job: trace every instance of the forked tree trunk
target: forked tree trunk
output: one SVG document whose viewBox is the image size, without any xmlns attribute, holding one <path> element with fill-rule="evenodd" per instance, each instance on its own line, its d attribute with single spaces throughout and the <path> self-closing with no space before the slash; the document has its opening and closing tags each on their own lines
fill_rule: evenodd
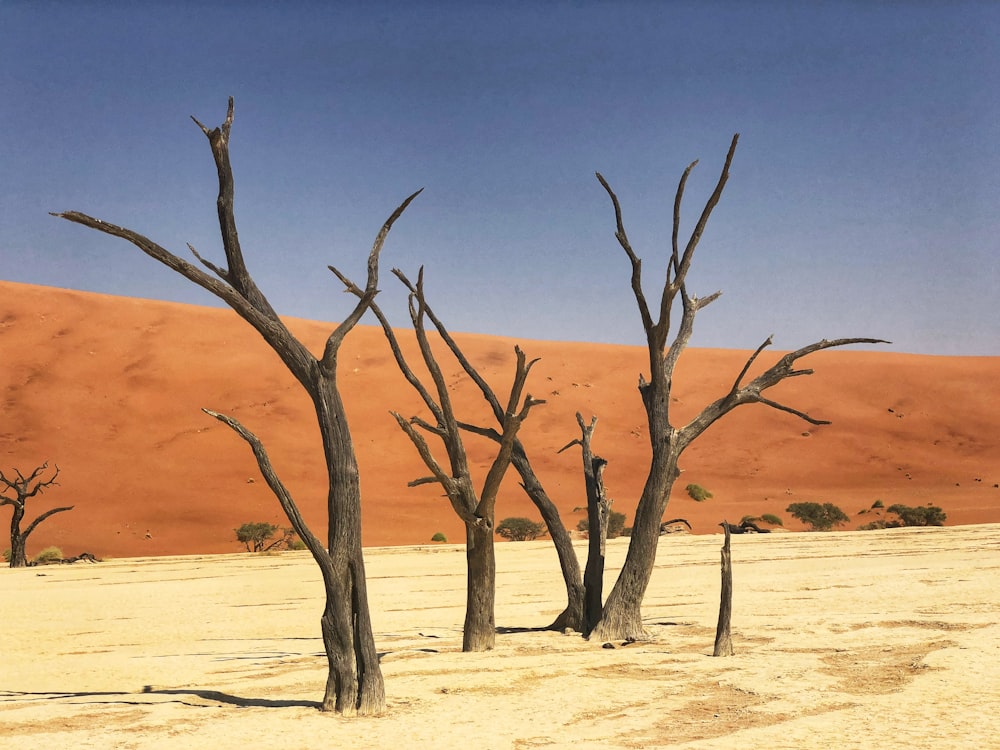
<svg viewBox="0 0 1000 750">
<path fill-rule="evenodd" d="M 470 652 L 490 650 L 494 648 L 496 631 L 495 618 L 495 549 L 492 529 L 481 527 L 467 527 L 466 537 L 467 575 L 467 591 L 466 612 L 463 633 L 463 652 Z"/>
<path fill-rule="evenodd" d="M 480 492 L 476 492 L 461 433 L 462 428 L 454 412 L 449 386 L 430 344 L 424 320 L 429 317 L 446 341 L 450 338 L 425 300 L 422 267 L 415 285 L 398 268 L 393 271 L 409 291 L 409 311 L 422 358 L 433 383 L 434 393 L 420 380 L 406 361 L 392 327 L 377 304 L 370 305 L 379 320 L 402 374 L 414 388 L 434 417 L 434 424 L 416 416 L 407 419 L 392 411 L 400 427 L 408 436 L 432 475 L 411 481 L 410 487 L 431 482 L 440 484 L 453 509 L 466 526 L 467 580 L 467 599 L 462 651 L 479 651 L 492 649 L 495 642 L 495 558 L 493 534 L 496 502 L 502 480 L 513 459 L 517 433 L 532 407 L 543 402 L 528 395 L 521 399 L 529 372 L 537 360 L 529 362 L 519 347 L 515 347 L 517 365 L 506 409 L 496 408 L 500 430 L 492 432 L 497 436 L 498 451 L 488 471 Z M 437 461 L 424 436 L 424 432 L 436 435 L 443 443 L 448 456 L 447 468 Z M 452 347 L 463 366 L 478 383 L 484 382 L 464 357 Z M 359 295 L 360 290 L 348 283 L 348 291 Z"/>
</svg>

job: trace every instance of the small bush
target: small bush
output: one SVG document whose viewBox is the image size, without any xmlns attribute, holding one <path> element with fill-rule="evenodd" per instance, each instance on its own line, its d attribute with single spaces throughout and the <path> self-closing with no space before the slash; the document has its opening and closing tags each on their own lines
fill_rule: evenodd
<svg viewBox="0 0 1000 750">
<path fill-rule="evenodd" d="M 629 529 L 629 533 L 625 535 L 625 525 L 626 517 L 624 513 L 611 510 L 608 517 L 607 538 L 616 538 L 623 535 L 631 536 L 631 526 Z M 582 519 L 577 525 L 577 530 L 584 533 L 589 533 L 589 519 Z"/>
<path fill-rule="evenodd" d="M 862 525 L 858 527 L 858 530 L 879 530 L 891 527 L 891 524 L 884 519 L 879 519 Z"/>
<path fill-rule="evenodd" d="M 12 549 L 8 548 L 3 550 L 2 555 L 4 561 L 8 563 L 10 562 L 11 554 L 11 550 Z"/>
<path fill-rule="evenodd" d="M 849 517 L 838 507 L 830 503 L 800 502 L 789 505 L 786 510 L 794 517 L 807 524 L 817 531 L 830 531 L 832 527 L 850 521 Z"/>
<path fill-rule="evenodd" d="M 45 564 L 63 560 L 63 554 L 60 548 L 54 546 L 50 546 L 42 550 L 35 556 L 33 561 L 37 564 Z"/>
<path fill-rule="evenodd" d="M 879 499 L 872 504 L 871 508 L 874 509 L 881 509 L 885 507 L 883 501 Z"/>
<path fill-rule="evenodd" d="M 497 534 L 506 539 L 513 541 L 526 541 L 533 540 L 547 533 L 547 528 L 543 523 L 535 522 L 527 518 L 521 517 L 513 517 L 504 519 L 497 525 L 496 530 Z"/>
<path fill-rule="evenodd" d="M 687 485 L 685 489 L 691 498 L 698 502 L 701 502 L 707 499 L 711 499 L 713 495 L 711 492 L 697 484 L 692 483 Z"/>
<path fill-rule="evenodd" d="M 781 518 L 773 514 L 762 514 L 761 520 L 769 524 L 777 526 L 783 526 L 783 522 Z"/>
<path fill-rule="evenodd" d="M 262 552 L 285 549 L 293 549 L 297 550 L 306 549 L 304 542 L 297 538 L 293 528 L 282 528 L 282 536 L 274 541 L 270 541 L 279 527 L 266 522 L 249 522 L 244 524 L 239 528 L 234 530 L 238 541 L 244 544 L 248 552 Z"/>
<path fill-rule="evenodd" d="M 243 524 L 240 528 L 234 530 L 237 540 L 245 545 L 247 552 L 259 552 L 265 550 L 267 541 L 272 538 L 278 527 L 275 525 L 265 522 L 249 522 Z"/>
<path fill-rule="evenodd" d="M 943 526 L 947 516 L 941 507 L 935 506 L 913 507 L 900 504 L 894 504 L 888 508 L 888 512 L 892 513 L 898 516 L 903 526 Z"/>
<path fill-rule="evenodd" d="M 431 539 L 432 542 L 437 542 L 446 543 L 447 539 L 445 535 L 441 532 L 436 532 Z"/>
</svg>

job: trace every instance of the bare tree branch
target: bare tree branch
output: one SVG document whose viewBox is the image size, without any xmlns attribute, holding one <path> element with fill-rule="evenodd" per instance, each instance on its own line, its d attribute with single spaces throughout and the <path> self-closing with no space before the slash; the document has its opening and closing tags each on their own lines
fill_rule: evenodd
<svg viewBox="0 0 1000 750">
<path fill-rule="evenodd" d="M 23 537 L 27 538 L 42 521 L 57 513 L 71 510 L 76 506 L 66 506 L 52 509 L 41 514 L 23 531 Z"/>
<path fill-rule="evenodd" d="M 227 425 L 248 443 L 256 459 L 261 473 L 269 487 L 276 497 L 295 531 L 307 546 L 314 557 L 327 557 L 328 553 L 320 539 L 316 537 L 306 523 L 290 493 L 278 476 L 262 443 L 258 437 L 234 418 L 208 409 L 202 408 L 203 412 Z"/>
<path fill-rule="evenodd" d="M 377 293 L 379 261 L 381 251 L 385 241 L 393 225 L 411 203 L 424 189 L 421 188 L 409 196 L 401 203 L 384 223 L 375 240 L 367 261 L 367 283 L 363 293 L 357 294 L 359 301 L 353 310 L 328 338 L 322 361 L 323 366 L 329 369 L 333 368 L 337 352 L 347 333 L 354 328 L 366 311 Z M 331 266 L 331 270 L 346 284 L 349 283 L 341 273 Z M 350 291 L 355 291 L 356 287 Z"/>
<path fill-rule="evenodd" d="M 799 359 L 818 351 L 850 345 L 891 343 L 885 340 L 870 338 L 847 338 L 832 340 L 821 340 L 784 355 L 779 361 L 744 386 L 739 385 L 752 363 L 771 342 L 770 336 L 748 360 L 729 393 L 705 407 L 698 416 L 678 432 L 678 443 L 682 450 L 717 420 L 738 406 L 751 403 L 760 403 L 797 416 L 814 425 L 830 423 L 813 417 L 802 411 L 780 404 L 761 395 L 766 390 L 791 377 L 813 374 L 811 369 L 794 369 L 793 365 Z"/>
<path fill-rule="evenodd" d="M 639 309 L 645 331 L 651 331 L 655 327 L 642 289 L 641 276 L 641 260 L 634 252 L 628 240 L 623 223 L 622 212 L 619 200 L 617 196 L 603 176 L 598 171 L 595 175 L 612 200 L 616 218 L 616 238 L 630 260 L 632 268 L 631 284 Z"/>
</svg>

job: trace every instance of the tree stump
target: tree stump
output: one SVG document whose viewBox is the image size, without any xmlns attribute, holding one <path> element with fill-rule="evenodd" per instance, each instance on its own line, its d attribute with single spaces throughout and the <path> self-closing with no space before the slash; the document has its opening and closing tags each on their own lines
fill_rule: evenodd
<svg viewBox="0 0 1000 750">
<path fill-rule="evenodd" d="M 714 657 L 727 656 L 734 656 L 734 651 L 731 638 L 730 626 L 732 603 L 732 575 L 730 545 L 731 536 L 728 523 L 724 522 L 723 526 L 725 535 L 724 545 L 721 549 L 721 597 L 718 622 L 713 654 Z"/>
</svg>

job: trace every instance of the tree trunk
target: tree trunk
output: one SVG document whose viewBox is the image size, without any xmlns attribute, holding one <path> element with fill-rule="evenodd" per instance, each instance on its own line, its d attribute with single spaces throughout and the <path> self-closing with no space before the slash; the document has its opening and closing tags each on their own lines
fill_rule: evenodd
<svg viewBox="0 0 1000 750">
<path fill-rule="evenodd" d="M 492 528 L 467 526 L 467 595 L 466 614 L 463 632 L 463 652 L 485 651 L 494 649 L 496 629 L 494 615 L 495 593 L 495 554 Z"/>
<path fill-rule="evenodd" d="M 512 463 L 522 479 L 522 486 L 540 513 L 556 550 L 567 594 L 567 606 L 548 627 L 548 629 L 561 631 L 568 629 L 578 632 L 583 631 L 584 590 L 579 563 L 570 535 L 562 521 L 557 508 L 548 496 L 533 470 L 522 446 L 518 440 L 512 453 Z"/>
<path fill-rule="evenodd" d="M 604 605 L 601 619 L 590 635 L 602 641 L 618 640 L 643 639 L 646 634 L 642 623 L 641 604 L 651 577 L 660 538 L 660 525 L 676 475 L 676 458 L 667 457 L 654 457 L 654 468 L 650 473 L 641 498 L 637 506 L 629 547 L 621 572 Z M 655 465 L 662 462 L 663 466 Z"/>
<path fill-rule="evenodd" d="M 329 562 L 317 560 L 323 572 L 326 585 L 326 606 L 321 621 L 322 632 L 330 670 L 322 706 L 324 710 L 334 710 L 343 714 L 378 715 L 385 710 L 385 690 L 375 645 L 368 605 L 364 563 L 361 541 L 361 496 L 357 462 L 343 404 L 336 386 L 335 373 L 321 374 L 311 393 L 316 408 L 329 475 L 328 510 L 328 542 Z"/>
<path fill-rule="evenodd" d="M 730 545 L 731 535 L 728 523 L 723 525 L 725 537 L 724 544 L 721 550 L 721 594 L 719 616 L 713 653 L 714 657 L 734 655 L 730 629 L 732 602 L 732 575 Z"/>
<path fill-rule="evenodd" d="M 589 459 L 590 467 L 585 473 L 587 488 L 588 512 L 588 556 L 584 576 L 584 613 L 583 634 L 586 638 L 601 619 L 603 603 L 603 581 L 605 565 L 607 530 L 610 505 L 606 497 L 602 476 L 607 462 L 601 458 L 590 454 L 589 439 L 585 439 L 584 444 L 585 461 Z"/>
<path fill-rule="evenodd" d="M 25 511 L 23 505 L 12 502 L 13 513 L 11 521 L 10 530 L 11 549 L 9 566 L 12 568 L 20 568 L 27 567 L 26 548 L 26 537 L 20 533 L 20 524 Z"/>
</svg>

